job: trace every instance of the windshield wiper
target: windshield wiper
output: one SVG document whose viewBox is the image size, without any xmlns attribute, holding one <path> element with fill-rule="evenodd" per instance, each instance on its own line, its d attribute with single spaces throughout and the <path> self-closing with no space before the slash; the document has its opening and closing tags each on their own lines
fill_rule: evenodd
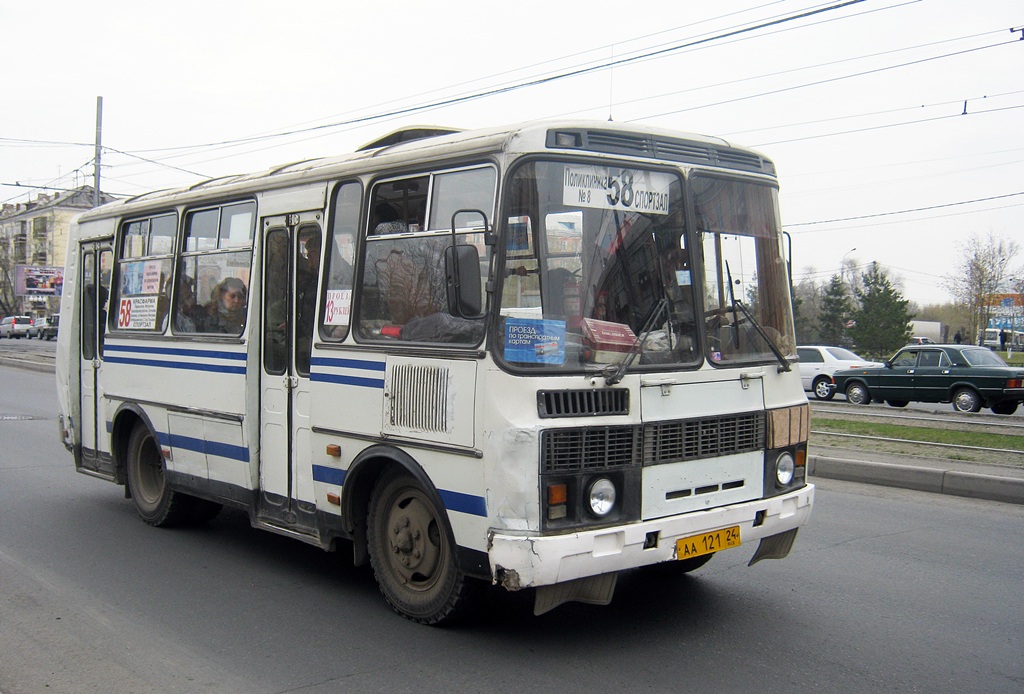
<svg viewBox="0 0 1024 694">
<path fill-rule="evenodd" d="M 747 318 L 756 331 L 765 341 L 781 365 L 781 370 L 787 372 L 791 371 L 791 364 L 784 356 L 779 348 L 755 318 L 747 307 L 740 301 L 733 299 L 733 308 L 739 308 L 740 312 Z"/>
<path fill-rule="evenodd" d="M 653 326 L 662 313 L 668 306 L 668 299 L 662 297 L 654 307 L 650 316 L 644 324 L 624 360 L 615 365 L 610 367 L 610 372 L 606 368 L 605 383 L 609 386 L 614 385 L 621 381 L 630 365 L 642 350 Z"/>
</svg>

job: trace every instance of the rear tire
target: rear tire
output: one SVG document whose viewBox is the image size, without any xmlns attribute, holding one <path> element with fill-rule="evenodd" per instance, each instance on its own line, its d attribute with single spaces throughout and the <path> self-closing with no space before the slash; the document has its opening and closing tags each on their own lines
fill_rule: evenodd
<svg viewBox="0 0 1024 694">
<path fill-rule="evenodd" d="M 847 386 L 845 394 L 849 403 L 857 405 L 868 405 L 871 401 L 871 396 L 866 386 L 858 382 L 854 382 Z"/>
<path fill-rule="evenodd" d="M 199 499 L 170 489 L 166 477 L 166 468 L 158 443 L 148 427 L 140 423 L 133 430 L 129 439 L 127 455 L 127 482 L 132 500 L 138 514 L 145 522 L 156 527 L 166 527 L 183 524 L 199 524 L 213 519 L 223 509 L 221 504 L 203 499 Z"/>
<path fill-rule="evenodd" d="M 982 404 L 981 398 L 974 390 L 965 387 L 957 390 L 953 395 L 952 404 L 955 411 L 965 413 L 975 413 L 981 410 Z"/>
<path fill-rule="evenodd" d="M 903 408 L 908 405 L 908 401 L 904 400 L 889 400 L 885 402 L 890 406 L 896 408 Z"/>
<path fill-rule="evenodd" d="M 466 605 L 469 589 L 466 578 L 458 565 L 454 544 L 444 511 L 436 506 L 431 497 L 411 476 L 399 469 L 393 469 L 382 476 L 375 489 L 369 507 L 367 533 L 370 560 L 379 587 L 386 600 L 397 613 L 413 621 L 429 625 L 442 623 L 457 617 Z"/>
<path fill-rule="evenodd" d="M 812 389 L 814 396 L 819 400 L 832 400 L 835 394 L 835 390 L 832 380 L 827 378 L 818 378 L 813 382 Z"/>
<path fill-rule="evenodd" d="M 991 409 L 994 414 L 1003 415 L 1012 415 L 1018 409 L 1018 402 L 1014 401 L 1005 401 L 991 405 Z"/>
</svg>

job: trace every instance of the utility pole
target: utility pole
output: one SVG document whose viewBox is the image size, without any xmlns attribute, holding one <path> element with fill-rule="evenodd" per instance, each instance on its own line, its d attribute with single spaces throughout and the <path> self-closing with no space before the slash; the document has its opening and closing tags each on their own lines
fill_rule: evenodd
<svg viewBox="0 0 1024 694">
<path fill-rule="evenodd" d="M 95 153 L 94 156 L 94 191 L 93 202 L 95 207 L 99 206 L 101 201 L 100 187 L 101 185 L 101 172 L 102 110 L 103 96 L 97 96 L 96 105 Z"/>
</svg>

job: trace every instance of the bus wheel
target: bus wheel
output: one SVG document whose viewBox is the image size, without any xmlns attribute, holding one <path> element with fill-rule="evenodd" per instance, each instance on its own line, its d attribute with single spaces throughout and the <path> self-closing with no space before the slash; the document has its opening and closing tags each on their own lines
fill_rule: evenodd
<svg viewBox="0 0 1024 694">
<path fill-rule="evenodd" d="M 159 527 L 173 525 L 184 519 L 188 509 L 190 498 L 171 491 L 167 485 L 164 462 L 155 438 L 148 428 L 143 424 L 138 424 L 133 430 L 129 439 L 127 454 L 127 478 L 132 500 L 139 516 L 148 524 Z"/>
<path fill-rule="evenodd" d="M 425 624 L 437 624 L 455 617 L 464 605 L 468 589 L 465 577 L 457 565 L 453 543 L 444 515 L 414 479 L 400 470 L 392 470 L 379 480 L 370 503 L 367 528 L 370 559 L 377 582 L 384 597 L 397 613 L 411 620 Z"/>
</svg>

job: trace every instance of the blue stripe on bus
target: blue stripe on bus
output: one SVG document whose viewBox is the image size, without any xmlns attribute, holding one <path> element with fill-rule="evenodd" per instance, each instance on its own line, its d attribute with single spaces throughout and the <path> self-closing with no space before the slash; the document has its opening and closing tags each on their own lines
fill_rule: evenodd
<svg viewBox="0 0 1024 694">
<path fill-rule="evenodd" d="M 247 447 L 180 435 L 161 433 L 157 435 L 160 444 L 210 455 L 237 460 L 244 462 L 250 462 L 249 451 Z"/>
<path fill-rule="evenodd" d="M 485 498 L 477 496 L 448 490 L 438 490 L 442 500 L 448 510 L 460 512 L 483 517 L 487 515 Z M 313 481 L 327 483 L 342 486 L 346 477 L 347 471 L 320 465 L 313 465 Z"/>
<path fill-rule="evenodd" d="M 159 367 L 177 369 L 236 374 L 245 374 L 247 369 L 243 366 L 232 366 L 193 362 L 176 362 L 146 359 L 114 357 L 104 355 L 104 361 L 109 363 Z"/>
<path fill-rule="evenodd" d="M 357 386 L 380 389 L 384 389 L 384 379 L 377 379 L 335 374 L 329 374 L 318 372 L 313 372 L 310 376 L 310 381 L 315 381 Z"/>
<path fill-rule="evenodd" d="M 382 362 L 353 359 L 317 357 L 311 360 L 312 366 L 319 366 L 365 370 L 382 372 L 386 370 L 386 363 Z"/>
<path fill-rule="evenodd" d="M 336 485 L 343 485 L 348 470 L 342 470 L 320 465 L 313 465 L 312 470 L 313 476 L 313 480 L 319 482 L 323 482 Z"/>
<path fill-rule="evenodd" d="M 206 358 L 236 360 L 244 361 L 246 357 L 245 352 L 218 351 L 197 349 L 152 347 L 148 346 L 131 346 L 111 344 L 108 342 L 104 347 L 105 352 L 112 351 L 160 355 L 183 356 Z"/>
<path fill-rule="evenodd" d="M 451 510 L 483 517 L 487 515 L 485 499 L 481 497 L 453 491 L 439 489 L 438 491 L 446 507 Z"/>
</svg>

